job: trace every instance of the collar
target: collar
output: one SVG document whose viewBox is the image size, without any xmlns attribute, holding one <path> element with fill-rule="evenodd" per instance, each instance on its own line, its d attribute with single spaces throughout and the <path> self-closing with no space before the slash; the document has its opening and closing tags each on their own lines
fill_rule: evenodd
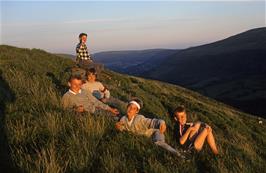
<svg viewBox="0 0 266 173">
<path fill-rule="evenodd" d="M 184 125 L 179 124 L 179 130 L 180 136 L 182 136 Z"/>
<path fill-rule="evenodd" d="M 79 93 L 80 95 L 81 92 L 81 88 L 78 92 L 78 93 L 76 93 L 70 89 L 69 88 L 69 92 L 75 95 Z"/>
<path fill-rule="evenodd" d="M 129 122 L 128 116 L 127 118 L 127 122 L 130 127 L 133 122 L 136 116 L 134 116 Z"/>
</svg>

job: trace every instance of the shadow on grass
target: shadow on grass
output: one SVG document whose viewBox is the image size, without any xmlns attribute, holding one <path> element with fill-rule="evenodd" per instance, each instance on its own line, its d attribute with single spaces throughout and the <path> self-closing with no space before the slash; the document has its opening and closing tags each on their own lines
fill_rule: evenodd
<svg viewBox="0 0 266 173">
<path fill-rule="evenodd" d="M 50 78 L 52 82 L 56 87 L 57 89 L 60 93 L 62 95 L 67 91 L 67 87 L 66 86 L 62 84 L 61 80 L 57 79 L 55 75 L 51 72 L 47 72 L 46 75 L 46 76 Z"/>
<path fill-rule="evenodd" d="M 15 95 L 7 83 L 2 76 L 2 72 L 0 69 L 0 172 L 21 172 L 23 171 L 18 169 L 12 161 L 11 156 L 11 155 L 6 133 L 5 121 L 6 115 L 6 108 L 7 104 L 11 103 L 15 101 Z"/>
</svg>

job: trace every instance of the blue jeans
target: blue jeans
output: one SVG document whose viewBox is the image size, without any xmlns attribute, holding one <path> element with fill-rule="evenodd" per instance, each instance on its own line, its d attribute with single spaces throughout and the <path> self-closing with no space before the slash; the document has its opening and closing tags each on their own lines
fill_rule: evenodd
<svg viewBox="0 0 266 173">
<path fill-rule="evenodd" d="M 182 158 L 184 158 L 184 157 L 181 153 L 165 142 L 165 135 L 162 133 L 160 133 L 159 129 L 155 131 L 152 136 L 152 140 L 156 145 L 161 147 L 170 152 L 177 155 L 178 156 Z"/>
</svg>

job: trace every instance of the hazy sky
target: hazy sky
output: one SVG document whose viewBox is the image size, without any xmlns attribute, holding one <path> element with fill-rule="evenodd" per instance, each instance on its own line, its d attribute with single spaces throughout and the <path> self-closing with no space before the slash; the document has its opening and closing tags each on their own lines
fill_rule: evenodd
<svg viewBox="0 0 266 173">
<path fill-rule="evenodd" d="M 187 2 L 174 1 L 176 2 L 141 2 L 137 1 L 133 2 L 99 2 L 83 1 L 79 2 L 69 1 L 49 1 L 39 2 L 33 1 L 29 2 L 21 1 L 1 1 L 1 44 L 6 44 L 20 47 L 39 48 L 52 52 L 68 53 L 75 54 L 75 46 L 78 41 L 78 34 L 85 31 L 88 35 L 88 46 L 90 52 L 95 52 L 111 50 L 139 49 L 158 48 L 174 48 L 179 49 L 211 42 L 254 28 L 265 26 L 265 1 L 246 1 L 240 2 L 236 1 L 212 2 L 214 1 L 197 2 L 193 1 Z"/>
</svg>

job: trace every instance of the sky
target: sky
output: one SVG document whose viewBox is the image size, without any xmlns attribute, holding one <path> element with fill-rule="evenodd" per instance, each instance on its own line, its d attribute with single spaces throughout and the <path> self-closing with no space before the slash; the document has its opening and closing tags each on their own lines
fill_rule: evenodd
<svg viewBox="0 0 266 173">
<path fill-rule="evenodd" d="M 91 53 L 114 50 L 134 50 L 160 48 L 180 49 L 213 42 L 254 28 L 265 27 L 265 1 L 206 1 L 202 2 L 196 1 L 188 1 L 184 2 L 180 1 L 130 1 L 80 1 L 78 2 L 72 1 L 1 1 L 0 17 L 1 21 L 1 33 L 0 44 L 4 44 L 28 48 L 39 48 L 54 53 L 62 53 L 75 54 L 75 47 L 78 42 L 78 37 L 79 33 L 84 32 L 88 34 L 88 40 L 87 44 L 88 48 Z"/>
</svg>

